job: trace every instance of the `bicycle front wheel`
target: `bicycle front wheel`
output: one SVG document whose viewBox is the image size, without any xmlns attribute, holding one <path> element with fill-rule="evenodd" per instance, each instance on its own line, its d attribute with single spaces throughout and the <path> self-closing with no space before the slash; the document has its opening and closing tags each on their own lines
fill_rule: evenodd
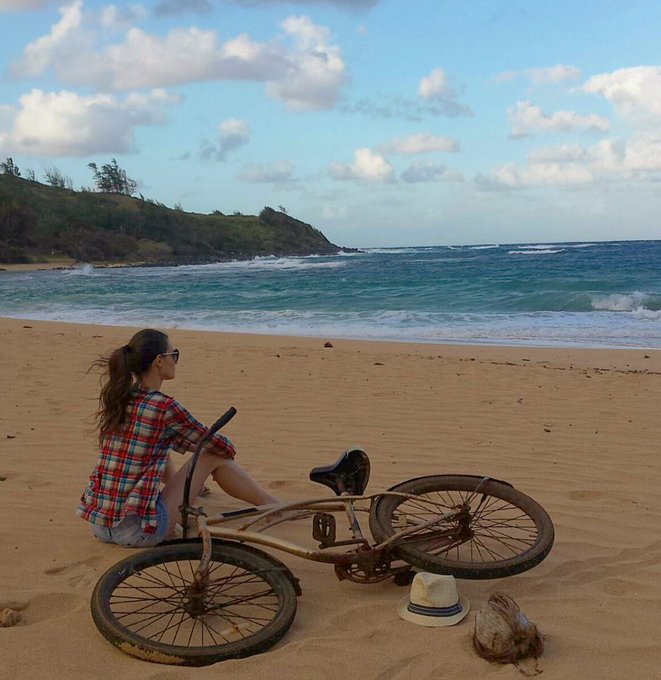
<svg viewBox="0 0 661 680">
<path fill-rule="evenodd" d="M 404 529 L 422 525 L 441 514 L 452 513 L 451 518 L 421 529 L 394 542 L 393 551 L 397 557 L 425 571 L 448 574 L 467 579 L 485 579 L 498 578 L 524 572 L 541 562 L 549 552 L 554 542 L 554 529 L 550 517 L 537 502 L 508 484 L 494 480 L 483 482 L 480 477 L 453 475 L 423 477 L 401 483 L 388 490 L 420 497 L 412 498 L 384 495 L 377 499 L 370 509 L 370 528 L 375 539 L 380 542 Z"/>
<path fill-rule="evenodd" d="M 99 580 L 92 595 L 91 608 L 95 624 L 105 638 L 124 652 L 147 661 L 176 665 L 201 666 L 227 659 L 247 656 L 264 651 L 281 639 L 293 622 L 297 603 L 293 577 L 285 565 L 269 555 L 250 546 L 213 541 L 208 580 L 201 592 L 192 586 L 202 553 L 202 544 L 198 541 L 187 541 L 158 547 L 131 555 L 109 569 Z"/>
</svg>

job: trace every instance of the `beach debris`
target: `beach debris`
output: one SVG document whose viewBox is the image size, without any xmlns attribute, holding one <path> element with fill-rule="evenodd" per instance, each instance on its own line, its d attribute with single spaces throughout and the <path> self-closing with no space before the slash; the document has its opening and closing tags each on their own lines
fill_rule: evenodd
<svg viewBox="0 0 661 680">
<path fill-rule="evenodd" d="M 329 341 L 326 341 L 324 345 L 325 348 L 333 348 L 333 344 Z"/>
<path fill-rule="evenodd" d="M 8 608 L 4 608 L 0 613 L 0 627 L 9 627 L 13 626 L 17 624 L 21 621 L 21 615 L 18 611 Z"/>
<path fill-rule="evenodd" d="M 23 325 L 23 327 L 21 328 L 27 329 L 31 329 L 34 327 L 30 325 Z"/>
<path fill-rule="evenodd" d="M 492 594 L 476 615 L 472 643 L 478 655 L 490 661 L 504 664 L 512 663 L 525 675 L 536 675 L 543 672 L 537 668 L 536 660 L 544 651 L 544 638 L 535 624 L 530 621 L 511 597 L 502 593 L 498 592 Z"/>
<path fill-rule="evenodd" d="M 8 478 L 4 475 L 0 475 L 0 481 L 6 481 L 7 479 Z"/>
<path fill-rule="evenodd" d="M 378 366 L 382 366 L 385 364 L 381 362 L 374 362 L 374 364 L 372 365 Z"/>
<path fill-rule="evenodd" d="M 17 437 L 14 435 L 6 434 L 6 439 L 14 439 Z"/>
</svg>

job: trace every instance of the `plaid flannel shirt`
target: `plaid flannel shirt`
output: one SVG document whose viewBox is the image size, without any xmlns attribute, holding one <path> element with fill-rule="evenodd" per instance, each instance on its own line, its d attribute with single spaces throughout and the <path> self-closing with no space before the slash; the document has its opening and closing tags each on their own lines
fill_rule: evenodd
<svg viewBox="0 0 661 680">
<path fill-rule="evenodd" d="M 181 453 L 193 450 L 208 430 L 173 398 L 157 391 L 138 388 L 128 408 L 126 421 L 118 431 L 103 438 L 97 462 L 76 510 L 77 515 L 94 524 L 113 527 L 129 514 L 136 514 L 142 518 L 141 526 L 147 533 L 156 529 L 156 504 L 159 492 L 159 484 L 166 464 L 169 448 Z M 226 458 L 234 458 L 235 452 L 231 440 L 217 433 L 208 445 L 209 449 Z"/>
</svg>

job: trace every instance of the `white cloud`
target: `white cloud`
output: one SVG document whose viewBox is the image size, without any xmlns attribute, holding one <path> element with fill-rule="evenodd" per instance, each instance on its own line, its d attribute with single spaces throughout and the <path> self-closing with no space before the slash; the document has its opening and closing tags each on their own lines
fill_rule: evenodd
<svg viewBox="0 0 661 680">
<path fill-rule="evenodd" d="M 280 161 L 270 165 L 259 165 L 255 164 L 247 166 L 245 170 L 237 175 L 237 179 L 249 183 L 260 183 L 283 184 L 292 181 L 293 167 L 291 163 L 284 161 Z"/>
<path fill-rule="evenodd" d="M 460 173 L 450 170 L 445 166 L 431 162 L 420 162 L 410 165 L 401 175 L 401 179 L 408 183 L 415 183 L 445 181 L 462 181 L 463 177 Z"/>
<path fill-rule="evenodd" d="M 651 123 L 655 125 L 661 124 L 661 66 L 640 66 L 616 70 L 611 73 L 602 74 L 591 77 L 581 88 L 583 92 L 600 95 L 612 103 L 618 113 L 622 116 L 642 124 Z"/>
<path fill-rule="evenodd" d="M 268 96 L 283 102 L 287 108 L 298 110 L 322 110 L 332 108 L 346 79 L 346 68 L 339 47 L 330 44 L 328 29 L 315 24 L 307 17 L 290 17 L 281 24 L 287 37 L 294 45 L 289 47 L 276 40 L 263 43 L 254 41 L 245 33 L 221 43 L 216 31 L 193 27 L 172 29 L 166 36 L 158 36 L 136 27 L 127 30 L 123 41 L 99 49 L 92 45 L 100 39 L 93 26 L 94 16 L 83 17 L 81 0 L 76 1 L 60 9 L 62 16 L 49 33 L 31 43 L 13 66 L 13 75 L 20 77 L 33 77 L 51 68 L 60 80 L 70 86 L 89 86 L 101 91 L 147 89 L 203 81 L 226 80 L 251 80 L 264 82 Z M 108 9 L 95 20 L 116 26 L 122 17 L 118 10 Z"/>
<path fill-rule="evenodd" d="M 394 178 L 394 167 L 382 155 L 367 148 L 363 148 L 355 151 L 354 156 L 354 163 L 351 165 L 345 165 L 337 163 L 332 163 L 330 170 L 331 174 L 335 179 L 346 180 L 358 180 L 373 183 L 391 182 Z"/>
<path fill-rule="evenodd" d="M 346 69 L 339 47 L 329 44 L 329 37 L 327 29 L 316 25 L 307 17 L 289 17 L 282 25 L 284 30 L 295 41 L 295 49 L 287 57 L 288 67 L 285 73 L 267 84 L 266 90 L 270 97 L 283 101 L 288 108 L 294 110 L 308 110 L 331 109 L 335 104 L 340 89 L 346 81 Z"/>
<path fill-rule="evenodd" d="M 578 80 L 581 76 L 581 70 L 575 67 L 559 64 L 555 66 L 546 68 L 539 68 L 529 69 L 525 71 L 525 75 L 536 85 L 555 83 L 571 80 Z"/>
<path fill-rule="evenodd" d="M 584 147 L 579 144 L 564 144 L 560 145 L 541 147 L 531 151 L 528 155 L 528 163 L 533 164 L 564 163 L 581 161 L 585 160 L 587 153 Z"/>
<path fill-rule="evenodd" d="M 501 166 L 492 171 L 492 177 L 497 183 L 509 187 L 550 185 L 559 186 L 591 183 L 595 178 L 588 169 L 579 164 L 540 163 L 531 167 L 522 169 L 512 164 Z"/>
<path fill-rule="evenodd" d="M 508 117 L 512 127 L 511 137 L 516 138 L 528 136 L 537 133 L 569 132 L 577 130 L 586 130 L 596 132 L 607 132 L 610 128 L 610 121 L 594 114 L 584 116 L 572 111 L 558 111 L 551 114 L 544 113 L 540 107 L 534 105 L 529 101 L 519 101 L 515 107 L 508 109 Z"/>
<path fill-rule="evenodd" d="M 426 102 L 433 102 L 436 106 L 440 106 L 447 115 L 461 115 L 470 113 L 470 109 L 458 103 L 457 94 L 451 86 L 448 78 L 445 72 L 442 68 L 436 68 L 431 71 L 430 75 L 422 78 L 419 85 L 419 94 Z"/>
<path fill-rule="evenodd" d="M 656 172 L 661 171 L 661 135 L 656 135 L 648 133 L 637 133 L 628 142 L 625 147 L 622 161 L 624 168 L 635 172 L 640 171 L 651 171 Z"/>
<path fill-rule="evenodd" d="M 423 78 L 420 83 L 419 88 L 419 93 L 422 98 L 429 100 L 437 100 L 449 96 L 454 96 L 447 77 L 443 69 L 437 68 L 432 71 L 430 75 Z"/>
<path fill-rule="evenodd" d="M 201 157 L 204 159 L 224 160 L 229 152 L 233 151 L 248 143 L 250 139 L 251 129 L 247 122 L 239 119 L 227 119 L 218 125 L 219 141 L 217 146 L 206 141 L 202 146 Z"/>
<path fill-rule="evenodd" d="M 459 150 L 459 144 L 456 140 L 446 137 L 435 136 L 428 133 L 420 133 L 394 139 L 378 147 L 382 153 L 390 153 L 407 155 L 434 152 L 455 152 Z"/>
<path fill-rule="evenodd" d="M 559 64 L 555 66 L 544 68 L 533 68 L 520 72 L 513 70 L 501 72 L 494 79 L 496 83 L 501 83 L 510 82 L 521 76 L 528 78 L 535 85 L 554 84 L 571 80 L 576 80 L 580 78 L 582 73 L 580 69 L 576 67 Z"/>
<path fill-rule="evenodd" d="M 72 92 L 47 93 L 36 89 L 21 97 L 12 122 L 0 139 L 0 153 L 15 153 L 46 156 L 84 156 L 94 153 L 121 153 L 133 151 L 134 145 L 134 130 L 136 126 L 165 124 L 165 108 L 177 102 L 178 98 L 159 90 L 146 94 L 132 94 L 121 100 L 109 95 L 81 96 Z"/>
<path fill-rule="evenodd" d="M 78 41 L 75 35 L 82 25 L 83 16 L 82 7 L 82 0 L 77 0 L 60 8 L 61 19 L 53 25 L 49 34 L 41 37 L 27 46 L 21 59 L 15 62 L 12 72 L 20 77 L 28 77 L 37 75 L 44 71 L 56 57 L 64 57 L 72 55 L 78 47 Z"/>
<path fill-rule="evenodd" d="M 491 189 L 498 186 L 510 188 L 541 185 L 558 186 L 581 185 L 602 181 L 615 181 L 620 182 L 636 177 L 640 178 L 661 179 L 661 135 L 644 132 L 634 134 L 626 143 L 616 139 L 606 139 L 586 148 L 578 144 L 543 147 L 530 152 L 528 156 L 528 167 L 520 168 L 514 164 L 503 165 L 494 169 L 487 184 Z"/>
</svg>

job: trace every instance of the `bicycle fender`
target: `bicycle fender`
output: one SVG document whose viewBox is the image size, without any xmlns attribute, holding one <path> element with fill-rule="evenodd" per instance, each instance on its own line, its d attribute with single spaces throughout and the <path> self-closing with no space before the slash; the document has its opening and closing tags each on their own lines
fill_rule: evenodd
<svg viewBox="0 0 661 680">
<path fill-rule="evenodd" d="M 404 483 L 416 481 L 424 479 L 427 477 L 448 476 L 456 477 L 457 476 L 474 478 L 478 480 L 486 479 L 512 488 L 516 488 L 512 484 L 506 481 L 487 476 L 470 474 L 456 474 L 434 475 L 426 475 L 399 482 L 386 490 L 389 491 L 393 491 L 398 486 Z"/>
</svg>

